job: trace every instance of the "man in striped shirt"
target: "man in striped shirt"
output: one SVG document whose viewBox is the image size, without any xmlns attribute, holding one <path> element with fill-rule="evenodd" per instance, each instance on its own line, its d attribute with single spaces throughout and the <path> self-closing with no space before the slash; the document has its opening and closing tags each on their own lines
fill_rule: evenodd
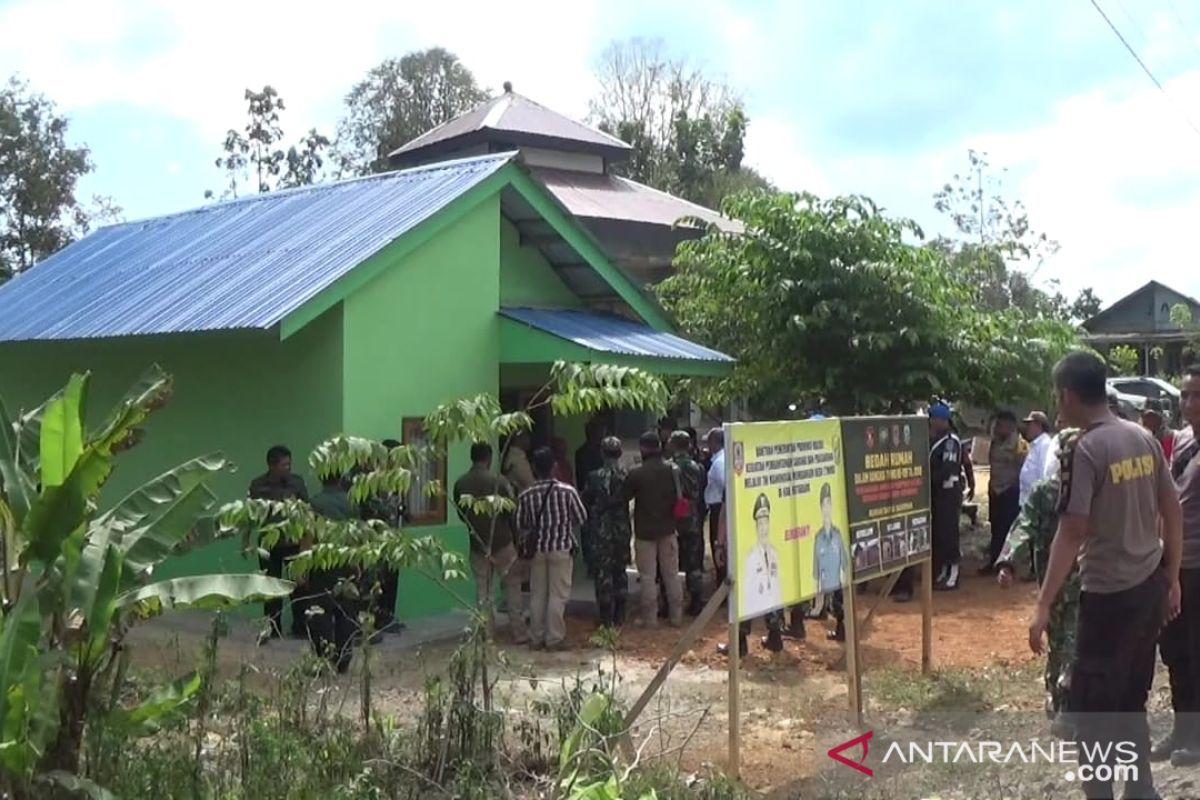
<svg viewBox="0 0 1200 800">
<path fill-rule="evenodd" d="M 577 490 L 571 485 L 554 479 L 555 457 L 550 448 L 542 447 L 534 451 L 531 462 L 536 481 L 519 496 L 517 507 L 517 523 L 522 535 L 532 540 L 534 556 L 531 567 L 531 607 L 530 642 L 533 649 L 565 650 L 565 609 L 570 594 L 573 570 L 572 551 L 575 545 L 575 531 L 585 521 L 587 514 Z"/>
</svg>

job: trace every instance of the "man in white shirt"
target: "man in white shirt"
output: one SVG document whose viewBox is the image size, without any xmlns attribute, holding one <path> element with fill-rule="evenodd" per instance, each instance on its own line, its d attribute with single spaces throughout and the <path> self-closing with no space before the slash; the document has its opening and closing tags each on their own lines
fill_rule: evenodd
<svg viewBox="0 0 1200 800">
<path fill-rule="evenodd" d="M 1023 436 L 1029 444 L 1029 452 L 1022 465 L 1019 477 L 1019 501 L 1022 508 L 1034 487 L 1044 477 L 1047 454 L 1054 442 L 1050 434 L 1052 429 L 1047 415 L 1040 411 L 1032 411 L 1023 422 Z"/>
<path fill-rule="evenodd" d="M 743 576 L 739 589 L 741 593 L 739 611 L 743 617 L 756 617 L 782 606 L 782 589 L 778 555 L 770 539 L 770 503 L 765 494 L 760 494 L 753 505 L 757 541 L 748 553 L 743 564 Z"/>
<path fill-rule="evenodd" d="M 707 435 L 707 443 L 711 457 L 711 465 L 708 472 L 704 498 L 709 517 L 709 541 L 716 580 L 719 585 L 727 576 L 727 561 L 724 543 L 720 541 L 719 532 L 725 492 L 725 457 L 723 428 L 717 427 L 711 429 Z"/>
</svg>

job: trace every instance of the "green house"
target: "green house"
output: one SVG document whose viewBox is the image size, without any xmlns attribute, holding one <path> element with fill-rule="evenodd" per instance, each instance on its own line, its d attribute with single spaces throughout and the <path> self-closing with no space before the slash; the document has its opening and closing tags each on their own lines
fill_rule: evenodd
<svg viewBox="0 0 1200 800">
<path fill-rule="evenodd" d="M 676 336 L 663 312 L 512 152 L 435 163 L 388 174 L 244 198 L 177 214 L 102 228 L 0 287 L 0 392 L 13 410 L 39 403 L 74 371 L 92 371 L 94 407 L 104 408 L 149 365 L 157 362 L 175 376 L 174 399 L 148 423 L 146 443 L 124 456 L 106 492 L 109 499 L 186 458 L 220 449 L 240 467 L 214 486 L 224 499 L 242 496 L 271 444 L 287 444 L 311 487 L 305 457 L 318 442 L 336 433 L 417 441 L 421 419 L 437 405 L 456 398 L 491 391 L 513 405 L 544 381 L 555 359 L 626 364 L 670 375 L 715 375 L 729 369 L 730 358 Z M 411 499 L 416 525 L 465 551 L 466 532 L 443 503 L 416 496 Z M 409 574 L 401 578 L 399 614 L 406 617 L 449 611 L 450 603 L 441 590 Z M 176 575 L 204 569 L 250 569 L 234 542 L 221 542 L 171 566 Z M 540 418 L 538 435 L 578 442 L 584 420 Z M 439 471 L 424 478 L 453 478 L 467 468 L 466 448 L 453 448 Z"/>
</svg>

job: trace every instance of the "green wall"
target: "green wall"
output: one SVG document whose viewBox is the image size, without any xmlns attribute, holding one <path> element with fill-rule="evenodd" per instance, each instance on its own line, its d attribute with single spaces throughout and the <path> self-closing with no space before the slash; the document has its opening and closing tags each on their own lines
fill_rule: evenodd
<svg viewBox="0 0 1200 800">
<path fill-rule="evenodd" d="M 529 245 L 521 245 L 518 230 L 506 219 L 502 218 L 500 230 L 501 263 L 500 274 L 500 305 L 508 307 L 530 306 L 535 307 L 581 307 L 583 302 L 562 281 L 538 249 Z"/>
<path fill-rule="evenodd" d="M 0 345 L 0 392 L 11 410 L 34 407 L 65 382 L 72 372 L 91 370 L 89 405 L 91 421 L 95 425 L 147 367 L 156 362 L 174 376 L 174 393 L 169 403 L 147 420 L 145 441 L 120 456 L 109 484 L 105 487 L 102 503 L 111 504 L 144 481 L 198 455 L 220 450 L 236 463 L 237 471 L 221 475 L 211 484 L 223 501 L 244 496 L 249 480 L 264 470 L 265 451 L 276 442 L 288 445 L 294 453 L 296 470 L 313 486 L 306 457 L 320 440 L 339 431 L 341 416 L 341 311 L 336 309 L 320 317 L 298 335 L 281 344 L 272 332 L 247 332 L 161 336 L 66 342 L 37 342 Z M 246 571 L 251 565 L 238 554 L 239 542 L 225 541 L 165 566 L 162 577 L 206 571 Z"/>
<path fill-rule="evenodd" d="M 498 393 L 500 260 L 499 195 L 493 195 L 468 211 L 442 233 L 401 258 L 344 301 L 344 428 L 347 433 L 377 438 L 400 437 L 403 417 L 424 417 L 441 403 L 486 392 Z M 399 610 L 403 618 L 447 611 L 453 602 L 444 590 L 417 574 L 401 576 Z M 450 509 L 446 525 L 414 527 L 413 533 L 435 535 L 460 552 L 466 553 L 466 531 Z M 449 485 L 470 466 L 466 445 L 451 450 L 447 472 Z M 456 592 L 472 598 L 470 586 L 455 587 Z"/>
</svg>

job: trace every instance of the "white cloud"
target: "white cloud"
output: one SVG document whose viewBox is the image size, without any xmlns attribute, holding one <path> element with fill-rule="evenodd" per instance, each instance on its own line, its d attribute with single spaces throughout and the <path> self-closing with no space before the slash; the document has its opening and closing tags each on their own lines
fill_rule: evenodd
<svg viewBox="0 0 1200 800">
<path fill-rule="evenodd" d="M 203 137 L 215 140 L 244 113 L 243 89 L 271 83 L 288 103 L 287 127 L 298 130 L 316 125 L 332 131 L 340 98 L 364 72 L 383 58 L 437 43 L 458 53 L 484 84 L 497 89 L 505 79 L 569 113 L 583 114 L 591 91 L 588 55 L 565 30 L 587 31 L 595 21 L 595 2 L 563 4 L 542 0 L 523 4 L 520 10 L 479 2 L 477 11 L 444 5 L 341 0 L 331 14 L 328 5 L 274 1 L 214 0 L 205 4 L 153 0 L 17 0 L 0 8 L 0 27 L 7 43 L 0 55 L 0 72 L 20 72 L 65 108 L 76 109 L 119 102 L 164 112 L 193 123 Z M 450 13 L 463 24 L 447 23 Z"/>
</svg>

